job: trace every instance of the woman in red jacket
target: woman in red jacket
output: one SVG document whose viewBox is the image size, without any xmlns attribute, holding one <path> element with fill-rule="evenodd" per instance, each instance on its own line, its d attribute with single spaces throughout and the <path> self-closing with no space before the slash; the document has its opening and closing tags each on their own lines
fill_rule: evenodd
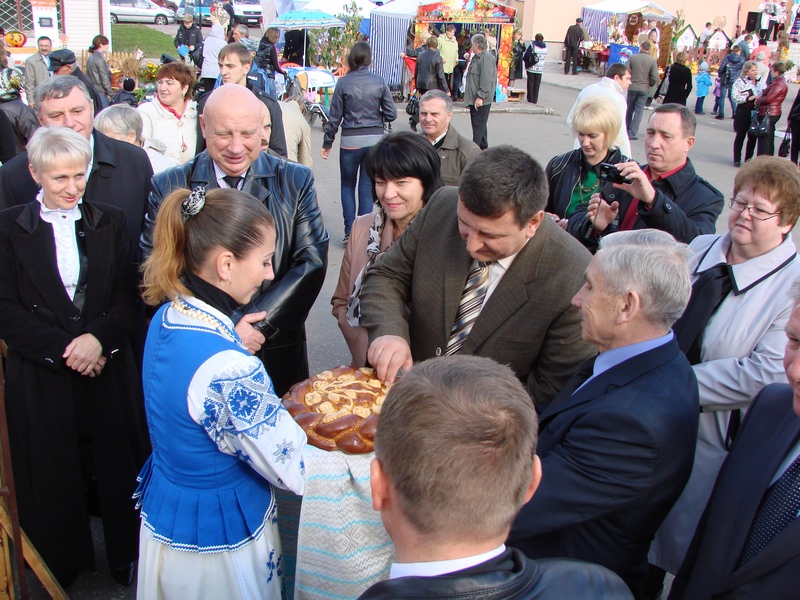
<svg viewBox="0 0 800 600">
<path fill-rule="evenodd" d="M 777 61 L 772 67 L 772 80 L 765 89 L 761 96 L 755 100 L 759 117 L 769 114 L 769 126 L 766 136 L 758 138 L 757 155 L 774 155 L 774 134 L 776 125 L 781 116 L 781 106 L 787 94 L 788 88 L 783 74 L 786 70 L 785 63 Z"/>
</svg>

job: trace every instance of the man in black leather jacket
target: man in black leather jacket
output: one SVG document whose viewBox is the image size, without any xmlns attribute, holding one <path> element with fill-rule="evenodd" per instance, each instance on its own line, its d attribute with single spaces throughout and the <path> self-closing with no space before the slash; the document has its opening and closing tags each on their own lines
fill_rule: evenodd
<svg viewBox="0 0 800 600">
<path fill-rule="evenodd" d="M 227 85 L 211 92 L 202 117 L 202 129 L 208 148 L 183 165 L 162 172 L 153 178 L 153 191 L 150 195 L 141 243 L 145 257 L 151 252 L 154 222 L 163 198 L 176 189 L 236 187 L 256 197 L 268 207 L 275 221 L 276 245 L 273 260 L 274 280 L 264 282 L 249 304 L 244 307 L 244 314 L 235 327 L 244 344 L 262 359 L 280 397 L 291 385 L 309 376 L 304 323 L 324 281 L 327 263 L 328 237 L 317 202 L 312 171 L 307 167 L 272 157 L 261 151 L 261 102 L 243 86 Z M 251 325 L 260 323 L 260 332 Z"/>
<path fill-rule="evenodd" d="M 204 41 L 200 27 L 194 23 L 192 15 L 187 13 L 183 18 L 183 24 L 179 27 L 174 40 L 174 45 L 176 49 L 183 45 L 187 46 L 191 52 Z"/>
<path fill-rule="evenodd" d="M 519 550 L 506 548 L 504 542 L 513 519 L 522 504 L 532 497 L 543 473 L 536 453 L 537 417 L 527 392 L 510 369 L 482 356 L 455 355 L 423 361 L 393 385 L 381 409 L 370 479 L 373 506 L 380 514 L 395 547 L 398 561 L 392 565 L 389 579 L 375 584 L 359 597 L 364 600 L 411 598 L 537 600 L 575 599 L 590 600 L 633 598 L 622 580 L 604 567 L 579 561 L 555 559 L 529 560 Z"/>
</svg>

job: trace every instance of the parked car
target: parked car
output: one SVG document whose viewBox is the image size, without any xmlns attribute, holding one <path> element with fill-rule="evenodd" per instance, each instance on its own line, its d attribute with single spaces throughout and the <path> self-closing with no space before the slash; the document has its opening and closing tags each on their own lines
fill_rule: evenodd
<svg viewBox="0 0 800 600">
<path fill-rule="evenodd" d="M 259 0 L 235 0 L 231 3 L 234 10 L 234 22 L 244 24 L 251 26 L 260 26 L 262 19 L 262 8 Z M 195 0 L 193 12 L 200 15 L 201 24 L 210 24 L 210 10 L 214 0 Z M 177 19 L 181 20 L 186 11 L 186 0 L 181 0 L 176 13 Z M 192 8 L 188 10 L 192 14 Z"/>
<path fill-rule="evenodd" d="M 167 9 L 175 13 L 178 8 L 178 4 L 171 0 L 150 0 L 159 6 Z"/>
<path fill-rule="evenodd" d="M 127 22 L 154 23 L 158 25 L 165 25 L 175 22 L 175 13 L 167 9 L 154 4 L 151 0 L 110 0 L 110 19 L 112 23 Z"/>
</svg>

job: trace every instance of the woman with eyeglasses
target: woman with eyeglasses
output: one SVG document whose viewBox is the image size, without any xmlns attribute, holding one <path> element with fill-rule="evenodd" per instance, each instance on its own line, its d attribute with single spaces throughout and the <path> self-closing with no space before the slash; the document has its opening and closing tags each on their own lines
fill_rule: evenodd
<svg viewBox="0 0 800 600">
<path fill-rule="evenodd" d="M 650 563 L 671 573 L 677 573 L 720 469 L 746 409 L 759 391 L 768 384 L 786 381 L 782 361 L 786 339 L 784 330 L 793 306 L 788 294 L 791 285 L 800 275 L 800 264 L 791 232 L 800 215 L 800 171 L 788 159 L 761 155 L 745 163 L 735 177 L 726 234 L 698 236 L 690 245 L 694 253 L 692 297 L 683 315 L 672 328 L 681 348 L 693 366 L 700 390 L 700 408 L 698 440 L 693 471 L 682 495 L 660 528 L 650 549 Z"/>
</svg>

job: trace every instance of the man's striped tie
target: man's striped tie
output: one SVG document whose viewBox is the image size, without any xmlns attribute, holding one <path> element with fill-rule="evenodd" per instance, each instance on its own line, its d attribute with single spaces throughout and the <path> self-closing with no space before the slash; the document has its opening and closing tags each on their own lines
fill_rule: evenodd
<svg viewBox="0 0 800 600">
<path fill-rule="evenodd" d="M 478 261 L 476 265 L 469 273 L 445 352 L 445 355 L 457 354 L 461 349 L 481 311 L 488 287 L 489 264 Z"/>
</svg>

